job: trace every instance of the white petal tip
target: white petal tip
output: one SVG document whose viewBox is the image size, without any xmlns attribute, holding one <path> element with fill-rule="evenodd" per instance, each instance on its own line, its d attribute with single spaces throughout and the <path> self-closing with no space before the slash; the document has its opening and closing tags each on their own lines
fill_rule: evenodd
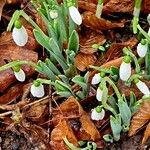
<svg viewBox="0 0 150 150">
<path fill-rule="evenodd" d="M 14 41 L 16 44 L 17 45 L 21 47 L 26 45 L 26 44 L 28 40 L 28 35 L 26 30 L 23 26 L 19 29 L 18 29 L 14 27 L 12 32 L 12 36 Z"/>
<path fill-rule="evenodd" d="M 137 47 L 137 54 L 140 55 L 138 56 L 142 58 L 145 57 L 146 53 L 147 53 L 148 45 L 147 44 L 143 45 L 140 43 L 139 43 Z"/>
<path fill-rule="evenodd" d="M 81 15 L 76 7 L 72 6 L 70 7 L 69 8 L 69 13 L 71 17 L 71 18 L 77 25 L 81 25 L 82 23 L 82 19 Z"/>
<path fill-rule="evenodd" d="M 103 91 L 98 87 L 96 94 L 96 98 L 98 101 L 102 101 L 102 99 Z"/>
<path fill-rule="evenodd" d="M 93 76 L 91 84 L 94 85 L 99 83 L 101 79 L 100 74 L 99 72 L 98 74 L 96 74 Z"/>
<path fill-rule="evenodd" d="M 44 96 L 45 92 L 44 91 L 44 87 L 41 83 L 40 86 L 36 87 L 36 86 L 33 85 L 35 84 L 32 85 L 30 91 L 31 89 L 31 93 L 33 96 L 34 97 L 40 98 Z"/>
<path fill-rule="evenodd" d="M 103 108 L 102 110 L 99 114 L 96 110 L 96 108 L 94 108 L 91 113 L 91 119 L 94 120 L 99 121 L 97 120 L 102 120 L 104 118 L 105 114 L 105 110 Z"/>
<path fill-rule="evenodd" d="M 21 82 L 24 82 L 25 80 L 25 74 L 23 70 L 21 68 L 19 72 L 14 72 L 14 74 L 17 80 Z"/>
<path fill-rule="evenodd" d="M 124 81 L 126 81 L 130 78 L 131 74 L 131 64 L 129 63 L 122 62 L 121 66 L 120 64 L 119 76 L 120 74 L 120 79 Z"/>
</svg>

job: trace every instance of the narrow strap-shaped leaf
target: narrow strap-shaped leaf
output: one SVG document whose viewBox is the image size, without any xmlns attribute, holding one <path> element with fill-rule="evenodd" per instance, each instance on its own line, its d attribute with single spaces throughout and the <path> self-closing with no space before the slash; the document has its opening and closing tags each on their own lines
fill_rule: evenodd
<svg viewBox="0 0 150 150">
<path fill-rule="evenodd" d="M 58 76 L 59 75 L 61 74 L 59 70 L 57 68 L 51 61 L 50 59 L 46 59 L 45 62 L 48 67 L 52 70 L 54 74 Z"/>
<path fill-rule="evenodd" d="M 122 129 L 121 122 L 121 118 L 120 114 L 114 117 L 112 116 L 110 116 L 110 123 L 113 134 L 114 140 L 117 141 L 120 139 L 120 133 Z"/>
<path fill-rule="evenodd" d="M 47 65 L 41 61 L 39 61 L 39 64 L 43 70 L 42 69 L 42 73 L 43 73 L 47 76 L 49 76 L 47 77 L 53 81 L 55 81 L 56 77 L 54 73 L 48 68 L 50 67 L 47 67 Z"/>
<path fill-rule="evenodd" d="M 48 50 L 49 51 L 50 51 L 50 47 L 51 48 L 49 44 L 49 37 L 45 36 L 46 37 L 41 36 L 41 33 L 36 29 L 34 29 L 33 32 L 36 39 L 38 43 Z"/>
<path fill-rule="evenodd" d="M 51 54 L 57 61 L 63 69 L 64 71 L 68 69 L 68 67 L 66 63 L 64 62 L 66 61 L 64 61 L 54 53 L 52 51 Z"/>
<path fill-rule="evenodd" d="M 54 39 L 50 38 L 49 43 L 50 46 L 52 51 L 54 52 L 52 53 L 54 53 L 61 59 L 63 59 L 61 60 L 65 62 L 66 60 L 65 61 L 63 54 L 62 56 L 62 51 L 60 49 L 58 45 Z"/>
<path fill-rule="evenodd" d="M 55 87 L 58 92 L 71 91 L 72 91 L 70 87 L 66 84 L 61 81 L 57 80 L 55 82 Z"/>
<path fill-rule="evenodd" d="M 71 50 L 73 50 L 76 54 L 78 52 L 79 48 L 79 37 L 77 32 L 75 31 L 77 30 L 73 30 L 73 31 L 70 36 L 69 38 L 68 49 Z"/>
</svg>

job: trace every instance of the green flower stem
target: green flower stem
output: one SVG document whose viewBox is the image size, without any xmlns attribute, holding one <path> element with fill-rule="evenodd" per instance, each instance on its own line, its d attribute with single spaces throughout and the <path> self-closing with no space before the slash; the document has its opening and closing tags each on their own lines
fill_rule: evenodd
<svg viewBox="0 0 150 150">
<path fill-rule="evenodd" d="M 100 72 L 109 73 L 111 73 L 110 69 L 106 68 L 103 68 L 95 66 L 90 65 L 89 68 L 91 68 Z"/>
<path fill-rule="evenodd" d="M 12 68 L 19 65 L 22 65 L 26 64 L 31 66 L 37 70 L 37 71 L 41 69 L 36 63 L 29 61 L 24 61 L 26 60 L 22 61 L 19 60 L 15 61 L 14 61 L 0 67 L 0 71 L 2 71 L 6 70 L 10 68 Z"/>
<path fill-rule="evenodd" d="M 109 112 L 113 112 L 111 113 L 115 115 L 113 116 L 117 116 L 117 114 L 115 110 L 110 106 L 107 104 L 108 94 L 108 88 L 106 86 L 106 82 L 103 82 L 103 90 L 102 101 L 102 105 L 105 109 L 111 111 Z"/>
<path fill-rule="evenodd" d="M 96 12 L 96 16 L 97 18 L 101 18 L 102 11 L 103 7 L 103 0 L 98 0 L 98 2 Z"/>
<path fill-rule="evenodd" d="M 136 34 L 137 32 L 137 24 L 138 26 L 140 12 L 142 0 L 135 0 L 135 4 L 133 14 L 134 18 L 133 16 L 133 22 L 132 20 L 133 26 L 133 33 Z"/>
<path fill-rule="evenodd" d="M 46 38 L 48 38 L 46 34 L 45 36 L 45 34 L 40 28 L 31 18 L 32 17 L 30 17 L 22 10 L 18 11 L 20 10 L 16 10 L 15 13 L 14 13 L 12 18 L 9 24 L 8 23 L 7 31 L 11 31 L 12 27 L 16 20 L 18 20 L 20 16 L 24 17 L 31 25 L 41 33 L 41 37 L 42 36 Z"/>
<path fill-rule="evenodd" d="M 122 98 L 122 97 L 117 87 L 113 81 L 108 77 L 104 77 L 103 81 L 104 80 L 103 82 L 108 82 L 113 88 L 117 96 L 118 100 Z"/>
<path fill-rule="evenodd" d="M 138 23 L 137 27 L 142 34 L 148 41 L 150 44 L 150 37 L 147 32 L 144 31 Z"/>
<path fill-rule="evenodd" d="M 136 79 L 141 79 L 143 77 L 138 74 L 133 74 L 128 81 L 130 83 Z"/>
<path fill-rule="evenodd" d="M 124 54 L 129 55 L 131 56 L 133 60 L 134 60 L 136 73 L 140 73 L 141 69 L 139 63 L 138 64 L 138 59 L 136 57 L 128 48 L 124 48 L 123 50 Z"/>
<path fill-rule="evenodd" d="M 39 78 L 35 80 L 39 81 L 42 85 L 43 84 L 54 85 L 54 84 L 55 83 L 50 80 Z"/>
</svg>

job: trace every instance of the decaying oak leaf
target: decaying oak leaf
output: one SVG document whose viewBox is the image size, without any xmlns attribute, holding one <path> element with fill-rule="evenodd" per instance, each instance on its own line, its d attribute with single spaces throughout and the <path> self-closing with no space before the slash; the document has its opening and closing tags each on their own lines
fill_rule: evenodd
<svg viewBox="0 0 150 150">
<path fill-rule="evenodd" d="M 60 121 L 57 126 L 56 126 L 52 132 L 51 136 L 52 141 L 50 142 L 54 143 L 52 145 L 57 142 L 60 142 L 56 144 L 59 145 L 60 147 L 63 143 L 62 140 L 64 136 L 66 136 L 68 140 L 72 143 L 77 146 L 78 145 L 77 141 L 80 140 L 90 140 L 95 141 L 101 139 L 100 134 L 93 123 L 88 115 L 83 109 L 81 105 L 79 103 L 74 97 L 71 97 L 69 98 L 59 106 L 59 109 L 55 110 L 54 110 L 53 114 L 54 114 L 53 118 L 58 118 Z M 58 111 L 61 110 L 61 113 Z M 65 119 L 62 119 L 63 118 Z"/>
<path fill-rule="evenodd" d="M 131 136 L 135 134 L 136 132 L 137 134 L 138 129 L 139 131 L 141 127 L 150 120 L 150 108 L 149 110 L 150 106 L 150 101 L 149 99 L 143 102 L 143 103 L 139 109 L 133 117 L 131 123 L 129 131 L 129 134 L 127 135 Z"/>
<path fill-rule="evenodd" d="M 6 2 L 6 0 L 1 0 L 0 3 L 0 21 L 1 19 L 3 8 Z"/>
<path fill-rule="evenodd" d="M 85 71 L 89 66 L 90 65 L 94 65 L 95 61 L 96 63 L 96 58 L 94 54 L 93 55 L 91 54 L 86 54 L 79 52 L 81 53 L 77 53 L 79 54 L 75 57 L 75 65 L 77 68 L 78 69 L 81 71 Z"/>
<path fill-rule="evenodd" d="M 78 7 L 83 10 L 89 11 L 95 13 L 96 11 L 96 5 L 94 3 L 90 3 L 86 1 L 80 0 L 78 0 Z"/>
<path fill-rule="evenodd" d="M 64 147 L 61 147 L 65 149 L 66 147 L 63 141 L 63 138 L 66 137 L 67 137 L 67 138 L 70 142 L 76 146 L 78 146 L 78 141 L 73 132 L 73 131 L 66 120 L 62 119 L 61 119 L 58 125 L 52 130 L 51 135 L 51 143 L 52 145 L 57 144 L 58 147 L 60 145 Z"/>
<path fill-rule="evenodd" d="M 81 135 L 77 137 L 81 139 L 79 140 L 93 140 L 93 141 L 97 139 L 100 139 L 100 135 L 98 131 L 88 115 L 83 109 L 81 105 L 79 103 L 74 97 L 69 97 L 71 98 L 68 98 L 65 102 L 60 105 L 60 109 L 62 112 L 64 117 L 69 117 L 67 118 L 75 117 L 80 119 L 75 120 L 80 124 L 81 122 L 81 126 L 78 128 L 80 128 L 78 132 Z"/>
<path fill-rule="evenodd" d="M 44 117 L 48 112 L 46 108 L 47 108 L 46 104 L 38 103 L 37 103 L 33 105 L 28 109 L 30 110 L 26 110 L 24 115 L 27 116 L 25 117 L 35 122 L 41 123 L 44 122 L 45 118 Z"/>
<path fill-rule="evenodd" d="M 132 38 L 125 42 L 119 43 L 112 43 L 110 47 L 107 51 L 105 55 L 105 59 L 108 61 L 112 60 L 116 58 L 118 58 L 122 56 L 122 50 L 123 48 L 128 46 L 132 48 L 131 49 L 137 44 L 138 40 L 134 37 L 132 37 Z"/>
<path fill-rule="evenodd" d="M 85 54 L 92 54 L 96 52 L 98 50 L 93 48 L 92 47 L 93 44 L 103 45 L 106 41 L 106 40 L 103 34 L 99 34 L 96 32 L 94 32 L 88 29 L 86 29 L 84 33 L 83 31 L 83 35 L 81 32 L 80 37 L 80 52 L 84 53 Z"/>
<path fill-rule="evenodd" d="M 94 13 L 90 12 L 86 11 L 88 12 L 84 12 L 83 15 L 83 24 L 87 27 L 91 28 L 92 30 L 99 31 L 107 30 L 117 28 L 123 28 L 124 26 L 124 22 L 125 24 L 124 20 L 120 22 L 113 22 L 106 20 L 102 18 L 97 18 Z"/>
<path fill-rule="evenodd" d="M 132 0 L 110 0 L 104 5 L 103 9 L 104 13 L 108 13 L 121 12 L 126 13 L 124 12 L 131 13 L 132 13 L 134 6 L 134 1 Z"/>
<path fill-rule="evenodd" d="M 23 88 L 24 84 L 20 83 L 18 84 L 17 84 L 10 88 L 6 91 L 5 92 L 1 97 L 0 95 L 0 105 L 7 104 L 8 104 L 14 101 L 20 96 L 23 94 Z"/>
<path fill-rule="evenodd" d="M 147 141 L 150 136 L 150 122 L 147 126 L 145 131 L 144 134 L 142 141 L 142 145 L 143 144 Z"/>
<path fill-rule="evenodd" d="M 11 46 L 13 47 L 5 46 L 6 47 L 0 46 L 0 66 L 4 65 L 6 60 L 7 61 L 10 62 L 16 60 L 25 60 L 35 62 L 37 62 L 38 58 L 38 56 L 36 52 L 27 50 L 27 49 L 22 48 L 18 47 L 15 47 Z M 16 81 L 16 79 L 14 75 L 12 70 L 10 69 L 0 72 L 0 92 L 2 92 L 9 86 Z M 32 75 L 35 71 L 34 69 L 29 66 L 25 65 L 22 66 L 22 67 L 25 72 L 27 76 Z"/>
<path fill-rule="evenodd" d="M 143 0 L 142 11 L 144 13 L 149 14 L 150 12 L 150 1 L 148 0 Z"/>
</svg>

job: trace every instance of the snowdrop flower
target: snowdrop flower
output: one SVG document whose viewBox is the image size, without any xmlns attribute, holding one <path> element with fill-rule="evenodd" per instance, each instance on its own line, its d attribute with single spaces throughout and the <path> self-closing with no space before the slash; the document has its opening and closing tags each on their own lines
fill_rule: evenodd
<svg viewBox="0 0 150 150">
<path fill-rule="evenodd" d="M 19 46 L 23 46 L 27 43 L 28 39 L 28 35 L 26 30 L 21 24 L 18 20 L 17 22 L 16 20 L 15 25 L 12 32 L 12 36 L 15 43 Z"/>
<path fill-rule="evenodd" d="M 146 54 L 148 49 L 148 45 L 146 41 L 146 40 L 143 39 L 142 41 L 144 42 L 139 43 L 137 46 L 137 52 L 139 56 L 143 58 L 143 56 L 144 58 Z"/>
<path fill-rule="evenodd" d="M 35 97 L 40 98 L 44 96 L 45 92 L 44 91 L 44 86 L 39 82 L 41 81 L 35 80 L 31 87 L 30 92 L 31 90 L 31 94 Z"/>
<path fill-rule="evenodd" d="M 51 10 L 50 12 L 50 16 L 52 19 L 56 19 L 58 16 L 58 12 L 55 10 Z"/>
<path fill-rule="evenodd" d="M 102 120 L 104 118 L 105 114 L 105 110 L 103 109 L 99 106 L 95 107 L 97 108 L 92 109 L 91 115 L 91 119 L 94 120 L 99 121 L 97 120 Z"/>
<path fill-rule="evenodd" d="M 150 95 L 150 91 L 146 84 L 138 79 L 135 79 L 134 81 L 138 89 L 145 95 Z"/>
<path fill-rule="evenodd" d="M 120 78 L 121 80 L 126 81 L 128 80 L 131 75 L 131 62 L 130 64 L 131 59 L 130 56 L 125 56 L 122 63 L 121 63 L 119 72 Z"/>
<path fill-rule="evenodd" d="M 102 101 L 103 90 L 99 87 L 98 88 L 96 94 L 96 98 L 98 101 Z"/>
<path fill-rule="evenodd" d="M 14 69 L 14 74 L 17 80 L 21 82 L 24 82 L 25 80 L 25 72 L 21 69 L 18 70 L 20 71 L 15 71 Z"/>
<path fill-rule="evenodd" d="M 78 10 L 75 6 L 70 6 L 69 9 L 69 13 L 71 18 L 77 25 L 81 25 L 82 21 L 82 19 L 81 15 Z"/>
<path fill-rule="evenodd" d="M 101 78 L 100 73 L 98 73 L 93 76 L 91 84 L 93 85 L 98 84 L 101 80 Z"/>
</svg>

